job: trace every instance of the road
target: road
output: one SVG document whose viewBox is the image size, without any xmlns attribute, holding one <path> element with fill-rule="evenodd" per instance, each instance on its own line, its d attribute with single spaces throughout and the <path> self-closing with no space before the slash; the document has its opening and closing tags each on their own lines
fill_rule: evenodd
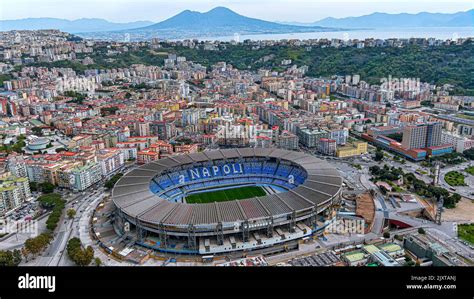
<svg viewBox="0 0 474 299">
<path fill-rule="evenodd" d="M 61 222 L 54 235 L 54 239 L 48 248 L 39 256 L 33 260 L 26 262 L 22 262 L 21 265 L 32 266 L 62 266 L 73 265 L 72 261 L 67 258 L 66 247 L 69 240 L 74 237 L 79 237 L 79 221 L 85 209 L 94 201 L 103 196 L 104 189 L 101 188 L 92 192 L 86 192 L 83 198 L 77 198 L 82 196 L 77 196 L 66 204 L 65 211 L 71 208 L 76 208 L 76 216 L 72 219 L 64 217 L 60 220 Z"/>
<path fill-rule="evenodd" d="M 67 258 L 66 247 L 69 240 L 74 237 L 81 237 L 81 234 L 88 233 L 88 223 L 92 210 L 107 193 L 104 187 L 95 186 L 94 190 L 91 186 L 90 190 L 77 194 L 66 191 L 59 191 L 67 201 L 64 212 L 73 207 L 76 211 L 76 215 L 72 220 L 63 215 L 56 230 L 53 235 L 53 240 L 46 250 L 39 256 L 33 259 L 26 261 L 22 261 L 19 265 L 32 266 L 62 266 L 73 265 L 71 261 Z M 43 217 L 38 222 L 38 232 L 34 234 L 28 233 L 24 233 L 12 234 L 0 243 L 0 250 L 6 250 L 19 249 L 24 246 L 26 239 L 33 237 L 47 230 L 45 223 L 48 217 Z M 126 173 L 138 167 L 135 163 L 123 167 L 122 172 Z"/>
<path fill-rule="evenodd" d="M 472 186 L 474 186 L 474 176 L 467 173 L 464 170 L 469 167 L 474 165 L 474 161 L 470 161 L 457 165 L 447 166 L 441 169 L 440 170 L 440 176 L 439 185 L 444 188 L 450 191 L 453 187 L 456 191 L 454 191 L 464 197 L 474 200 L 474 190 Z M 457 171 L 461 173 L 465 176 L 465 182 L 466 186 L 454 186 L 456 187 L 451 186 L 445 181 L 444 176 L 451 171 Z"/>
<path fill-rule="evenodd" d="M 81 228 L 80 221 L 84 214 L 85 214 L 85 210 L 91 207 L 93 202 L 97 202 L 96 203 L 102 199 L 104 195 L 102 187 L 101 189 L 94 191 L 91 195 L 84 198 L 79 204 L 76 209 L 76 214 L 74 218 L 70 220 L 70 224 L 68 226 L 67 236 L 61 244 L 61 248 L 59 248 L 59 251 L 56 251 L 56 255 L 52 265 L 59 266 L 65 266 L 72 265 L 72 262 L 67 257 L 66 250 L 67 243 L 70 239 L 75 237 L 80 238 L 79 232 Z M 86 230 L 87 228 L 88 222 L 86 222 Z"/>
</svg>

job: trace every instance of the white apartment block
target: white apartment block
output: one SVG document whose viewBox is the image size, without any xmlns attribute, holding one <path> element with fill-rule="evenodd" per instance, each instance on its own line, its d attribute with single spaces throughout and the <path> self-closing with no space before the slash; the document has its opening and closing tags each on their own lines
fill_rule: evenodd
<svg viewBox="0 0 474 299">
<path fill-rule="evenodd" d="M 97 156 L 97 160 L 100 165 L 103 177 L 107 177 L 110 176 L 125 166 L 125 157 L 124 152 L 118 150 L 107 149 L 103 149 L 98 152 Z"/>
<path fill-rule="evenodd" d="M 461 153 L 473 147 L 474 147 L 474 139 L 471 139 L 467 137 L 452 133 L 444 131 L 443 130 L 441 137 L 442 144 L 450 144 L 454 146 L 456 152 Z"/>
<path fill-rule="evenodd" d="M 84 166 L 73 169 L 70 173 L 70 185 L 73 190 L 79 191 L 83 191 L 85 190 L 94 184 L 99 182 L 102 178 L 102 171 L 100 165 L 97 163 L 89 163 Z"/>
<path fill-rule="evenodd" d="M 31 193 L 28 179 L 23 177 L 19 178 L 12 176 L 0 179 L 0 216 L 7 212 L 20 206 L 20 205 L 31 197 Z"/>
</svg>

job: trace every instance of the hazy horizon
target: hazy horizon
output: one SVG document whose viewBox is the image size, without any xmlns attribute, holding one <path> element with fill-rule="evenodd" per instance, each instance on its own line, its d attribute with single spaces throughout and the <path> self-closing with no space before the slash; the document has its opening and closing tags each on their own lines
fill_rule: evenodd
<svg viewBox="0 0 474 299">
<path fill-rule="evenodd" d="M 328 1 L 314 0 L 261 0 L 257 2 L 249 0 L 205 0 L 201 1 L 189 0 L 167 1 L 161 0 L 140 0 L 136 1 L 126 0 L 73 0 L 69 1 L 51 0 L 36 1 L 32 0 L 16 0 L 14 4 L 7 5 L 4 1 L 0 6 L 0 20 L 11 20 L 29 18 L 56 18 L 72 20 L 84 18 L 97 18 L 119 23 L 142 21 L 160 22 L 187 9 L 201 12 L 205 12 L 219 6 L 226 7 L 244 16 L 276 22 L 293 22 L 308 23 L 318 21 L 327 17 L 341 18 L 348 17 L 356 17 L 377 12 L 394 14 L 401 13 L 407 13 L 414 14 L 422 12 L 439 13 L 453 13 L 473 9 L 474 5 L 473 1 L 463 1 L 451 2 L 431 0 L 404 0 L 400 1 L 388 0 L 367 0 L 363 1 L 351 0 Z M 39 7 L 38 2 L 43 3 Z"/>
</svg>

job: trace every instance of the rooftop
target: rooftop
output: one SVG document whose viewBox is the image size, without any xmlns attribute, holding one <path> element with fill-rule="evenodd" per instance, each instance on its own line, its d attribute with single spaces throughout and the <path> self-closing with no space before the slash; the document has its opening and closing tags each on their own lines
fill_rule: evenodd
<svg viewBox="0 0 474 299">
<path fill-rule="evenodd" d="M 365 258 L 365 254 L 361 251 L 355 251 L 353 252 L 352 252 L 344 254 L 344 256 L 348 261 L 353 262 L 360 261 L 364 259 Z"/>
<path fill-rule="evenodd" d="M 387 244 L 380 245 L 379 248 L 385 251 L 391 253 L 389 252 L 394 252 L 398 251 L 402 249 L 398 244 L 390 243 L 385 243 Z"/>
<path fill-rule="evenodd" d="M 362 248 L 366 251 L 366 252 L 370 254 L 380 251 L 380 249 L 374 245 L 370 244 L 371 245 L 367 245 Z"/>
</svg>

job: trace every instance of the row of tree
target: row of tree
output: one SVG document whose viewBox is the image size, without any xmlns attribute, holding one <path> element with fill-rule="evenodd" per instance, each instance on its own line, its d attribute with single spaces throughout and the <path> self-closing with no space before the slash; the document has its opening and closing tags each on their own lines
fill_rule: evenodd
<svg viewBox="0 0 474 299">
<path fill-rule="evenodd" d="M 77 265 L 82 266 L 86 266 L 90 265 L 94 258 L 94 251 L 92 247 L 88 246 L 87 248 L 83 248 L 82 244 L 80 240 L 80 239 L 75 237 L 69 240 L 67 246 L 67 253 L 70 259 Z"/>
<path fill-rule="evenodd" d="M 22 261 L 21 251 L 16 249 L 14 250 L 0 250 L 0 266 L 16 266 Z"/>
<path fill-rule="evenodd" d="M 438 200 L 442 197 L 444 201 L 444 207 L 449 208 L 455 208 L 456 204 L 461 198 L 460 194 L 454 193 L 452 194 L 447 190 L 443 188 L 430 185 L 419 179 L 412 173 L 404 173 L 402 168 L 390 167 L 386 165 L 382 167 L 375 165 L 368 168 L 373 177 L 373 180 L 394 181 L 403 178 L 404 184 L 408 190 L 424 197 Z"/>
<path fill-rule="evenodd" d="M 467 42 L 461 45 L 450 45 L 434 47 L 425 47 L 414 45 L 402 47 L 378 47 L 358 49 L 354 47 L 335 48 L 331 47 L 314 47 L 310 48 L 278 45 L 256 49 L 251 45 L 240 44 L 236 45 L 227 44 L 225 48 L 215 51 L 205 50 L 201 47 L 193 48 L 164 44 L 162 51 L 186 57 L 190 60 L 203 65 L 209 67 L 220 61 L 224 61 L 240 69 L 255 69 L 264 68 L 280 71 L 285 70 L 280 64 L 283 59 L 291 59 L 294 64 L 300 65 L 307 65 L 309 69 L 307 75 L 316 77 L 351 74 L 360 74 L 363 79 L 371 84 L 379 84 L 381 78 L 387 78 L 389 73 L 395 78 L 418 78 L 422 81 L 440 85 L 448 83 L 455 86 L 454 94 L 474 95 L 474 77 L 469 75 L 474 48 L 473 42 Z M 109 61 L 100 48 L 94 48 L 94 53 L 90 55 L 95 63 L 89 66 L 85 66 L 78 62 L 64 61 L 49 63 L 38 63 L 33 65 L 52 67 L 70 67 L 79 73 L 88 68 L 104 69 L 127 67 L 133 64 L 162 65 L 166 56 L 158 55 L 146 48 L 142 47 L 114 56 L 114 62 Z M 262 59 L 266 57 L 271 59 Z"/>
<path fill-rule="evenodd" d="M 46 222 L 47 228 L 52 231 L 54 231 L 61 217 L 62 212 L 65 207 L 66 201 L 62 199 L 59 194 L 52 193 L 50 194 L 45 194 L 39 197 L 38 200 L 41 206 L 46 209 L 52 210 L 52 212 L 49 216 Z"/>
<path fill-rule="evenodd" d="M 413 173 L 404 173 L 404 179 L 405 183 L 409 190 L 421 196 L 438 200 L 439 201 L 443 197 L 443 206 L 447 208 L 455 208 L 457 203 L 461 200 L 461 196 L 456 193 L 450 194 L 449 191 L 441 187 L 437 187 L 426 183 L 422 180 L 418 179 Z"/>
<path fill-rule="evenodd" d="M 40 191 L 47 194 L 50 193 L 52 193 L 54 191 L 55 187 L 54 185 L 48 182 L 39 183 L 39 184 L 36 182 L 30 182 L 30 190 L 33 191 Z"/>
<path fill-rule="evenodd" d="M 428 161 L 430 163 L 433 161 L 439 161 L 445 163 L 443 164 L 451 165 L 455 165 L 460 164 L 466 161 L 466 160 L 463 156 L 463 154 L 455 152 L 451 152 L 453 153 L 449 153 L 436 157 L 430 157 Z"/>
<path fill-rule="evenodd" d="M 56 228 L 61 216 L 63 210 L 65 206 L 66 201 L 61 198 L 61 195 L 52 193 L 42 194 L 38 199 L 38 201 L 41 207 L 48 210 L 52 210 L 52 213 L 48 217 L 46 224 L 48 231 L 37 236 L 26 240 L 22 249 L 22 254 L 27 260 L 31 256 L 35 257 L 43 251 L 49 245 L 53 238 L 52 233 Z M 43 192 L 52 192 L 52 190 L 49 190 L 51 186 L 53 190 L 55 185 L 52 185 L 50 186 L 44 183 L 38 185 L 30 182 L 30 187 L 32 187 L 32 190 L 37 190 L 39 185 Z M 20 255 L 20 260 L 18 263 L 22 260 Z"/>
<path fill-rule="evenodd" d="M 107 189 L 112 189 L 116 183 L 123 175 L 122 173 L 117 173 L 108 180 L 104 185 Z"/>
<path fill-rule="evenodd" d="M 390 181 L 394 181 L 400 179 L 403 175 L 404 174 L 402 169 L 401 168 L 391 167 L 385 164 L 382 168 L 376 165 L 370 167 L 369 170 L 371 173 L 375 180 Z"/>
<path fill-rule="evenodd" d="M 41 234 L 36 237 L 27 239 L 22 250 L 22 252 L 26 259 L 30 256 L 31 256 L 35 257 L 45 249 L 49 245 L 52 240 L 52 236 L 51 233 L 47 232 Z"/>
</svg>

